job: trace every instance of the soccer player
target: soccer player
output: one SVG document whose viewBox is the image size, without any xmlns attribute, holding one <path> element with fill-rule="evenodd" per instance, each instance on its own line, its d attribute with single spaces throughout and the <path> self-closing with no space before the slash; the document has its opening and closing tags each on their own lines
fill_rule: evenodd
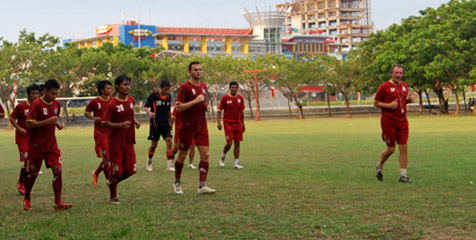
<svg viewBox="0 0 476 240">
<path fill-rule="evenodd" d="M 208 131 L 205 113 L 208 107 L 205 103 L 206 89 L 206 85 L 200 81 L 202 74 L 202 68 L 199 62 L 194 61 L 190 63 L 188 69 L 190 77 L 189 81 L 182 84 L 179 89 L 176 105 L 177 112 L 181 113 L 180 120 L 181 124 L 179 140 L 180 139 L 178 156 L 175 163 L 175 177 L 174 190 L 176 194 L 183 194 L 180 180 L 185 158 L 194 138 L 200 155 L 199 170 L 200 182 L 198 190 L 198 194 L 212 194 L 217 192 L 206 185 L 206 182 L 209 169 L 209 142 Z"/>
<path fill-rule="evenodd" d="M 176 108 L 172 111 L 171 122 L 171 127 L 173 128 L 175 122 L 175 128 L 174 143 L 173 152 L 174 156 L 178 151 L 179 145 L 180 122 L 180 115 L 182 114 L 177 114 Z M 193 162 L 195 154 L 195 142 L 193 138 L 192 141 L 191 145 L 189 149 L 189 163 L 187 167 L 191 169 L 196 169 L 196 168 L 193 164 Z"/>
<path fill-rule="evenodd" d="M 171 85 L 169 81 L 163 80 L 160 84 L 160 92 L 153 92 L 148 98 L 144 109 L 150 117 L 150 131 L 148 140 L 151 140 L 151 145 L 148 151 L 148 159 L 146 164 L 146 168 L 148 171 L 152 171 L 152 159 L 156 149 L 159 140 L 161 136 L 166 141 L 166 148 L 167 166 L 166 171 L 174 172 L 173 163 L 174 156 L 172 146 L 172 129 L 170 120 L 171 116 L 171 96 L 169 93 Z"/>
<path fill-rule="evenodd" d="M 5 114 L 5 112 L 3 108 L 2 104 L 0 104 L 0 119 L 3 118 L 4 118 Z"/>
<path fill-rule="evenodd" d="M 388 147 L 380 154 L 380 160 L 377 164 L 377 171 L 376 176 L 379 181 L 383 181 L 383 165 L 394 152 L 396 143 L 398 144 L 399 149 L 400 175 L 399 182 L 407 183 L 411 183 L 410 179 L 407 175 L 407 168 L 408 158 L 407 143 L 409 132 L 409 127 L 406 115 L 407 103 L 411 103 L 413 100 L 408 94 L 408 87 L 406 83 L 402 81 L 405 69 L 402 65 L 396 64 L 391 69 L 392 79 L 380 85 L 375 97 L 374 105 L 382 110 L 381 122 L 382 134 L 382 138 Z"/>
<path fill-rule="evenodd" d="M 111 204 L 120 204 L 117 194 L 117 187 L 118 183 L 126 179 L 136 173 L 136 156 L 134 147 L 135 141 L 135 131 L 134 127 L 139 128 L 140 124 L 134 117 L 135 98 L 129 96 L 131 79 L 125 75 L 120 75 L 115 80 L 115 88 L 118 93 L 116 97 L 111 99 L 102 117 L 102 124 L 111 129 L 109 133 L 109 143 L 111 175 L 109 177 L 110 200 Z"/>
<path fill-rule="evenodd" d="M 229 85 L 230 92 L 222 97 L 219 104 L 218 108 L 217 121 L 217 126 L 218 130 L 222 130 L 221 117 L 221 112 L 225 110 L 223 119 L 224 125 L 224 129 L 226 141 L 220 161 L 220 166 L 223 167 L 225 166 L 225 162 L 226 154 L 231 148 L 231 147 L 234 142 L 234 155 L 235 159 L 234 164 L 234 169 L 243 169 L 243 166 L 239 165 L 240 143 L 243 139 L 243 133 L 245 132 L 244 117 L 243 111 L 245 110 L 244 101 L 243 97 L 238 93 L 239 88 L 239 84 L 233 80 Z"/>
<path fill-rule="evenodd" d="M 37 99 L 31 104 L 26 122 L 26 126 L 29 130 L 30 137 L 28 146 L 27 171 L 28 174 L 24 181 L 25 189 L 24 206 L 24 210 L 32 210 L 30 198 L 30 194 L 43 161 L 44 160 L 47 168 L 51 168 L 53 175 L 53 187 L 55 198 L 55 210 L 65 210 L 71 208 L 73 204 L 68 204 L 61 201 L 62 183 L 62 162 L 60 150 L 58 147 L 55 135 L 55 128 L 63 129 L 64 125 L 58 121 L 60 110 L 60 102 L 56 100 L 60 86 L 55 79 L 46 80 L 43 92 L 43 96 Z"/>
<path fill-rule="evenodd" d="M 84 115 L 88 118 L 94 121 L 94 130 L 95 150 L 98 158 L 102 158 L 102 160 L 98 167 L 93 173 L 93 180 L 92 182 L 96 187 L 99 174 L 103 171 L 107 182 L 109 178 L 109 174 L 110 172 L 108 167 L 109 155 L 110 157 L 108 146 L 108 135 L 109 129 L 102 125 L 101 122 L 103 114 L 111 98 L 112 88 L 112 84 L 109 80 L 104 80 L 97 83 L 98 97 L 91 100 L 86 107 Z"/>
<path fill-rule="evenodd" d="M 16 106 L 10 116 L 9 120 L 16 130 L 15 135 L 15 142 L 18 148 L 20 156 L 20 162 L 24 163 L 21 169 L 19 179 L 17 183 L 17 189 L 20 194 L 24 195 L 25 193 L 24 180 L 27 174 L 26 167 L 27 163 L 26 159 L 28 156 L 28 148 L 29 136 L 28 132 L 26 128 L 26 121 L 29 111 L 30 105 L 39 97 L 40 87 L 36 83 L 31 85 L 26 88 L 27 94 L 27 101 L 21 103 Z"/>
</svg>

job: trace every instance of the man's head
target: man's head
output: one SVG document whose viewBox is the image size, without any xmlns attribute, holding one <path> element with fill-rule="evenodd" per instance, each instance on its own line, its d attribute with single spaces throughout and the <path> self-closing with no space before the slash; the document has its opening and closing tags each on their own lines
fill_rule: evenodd
<svg viewBox="0 0 476 240">
<path fill-rule="evenodd" d="M 43 99 L 48 102 L 53 102 L 58 96 L 59 91 L 60 87 L 59 83 L 54 79 L 50 79 L 45 82 L 43 92 Z"/>
<path fill-rule="evenodd" d="M 27 91 L 28 100 L 30 103 L 37 99 L 39 97 L 41 89 L 40 86 L 34 83 L 27 87 L 26 91 Z"/>
<path fill-rule="evenodd" d="M 112 83 L 110 81 L 106 80 L 101 80 L 103 81 L 98 82 L 97 86 L 98 94 L 99 96 L 103 96 L 107 97 L 111 95 L 112 91 Z"/>
<path fill-rule="evenodd" d="M 168 94 L 170 90 L 171 84 L 168 80 L 162 80 L 160 84 L 160 94 L 164 96 Z"/>
<path fill-rule="evenodd" d="M 405 71 L 405 69 L 402 65 L 398 64 L 394 64 L 396 65 L 393 65 L 390 72 L 391 72 L 392 76 L 392 80 L 393 82 L 398 84 L 402 79 Z"/>
<path fill-rule="evenodd" d="M 202 75 L 202 68 L 200 62 L 196 61 L 194 61 L 190 63 L 188 68 L 189 72 L 189 75 L 195 80 L 200 80 Z"/>
<path fill-rule="evenodd" d="M 229 83 L 230 94 L 233 96 L 235 96 L 237 93 L 239 89 L 239 84 L 235 81 L 233 81 Z"/>
<path fill-rule="evenodd" d="M 124 75 L 120 75 L 122 76 L 118 76 L 115 80 L 115 88 L 117 92 L 124 95 L 128 95 L 130 90 L 130 86 L 131 80 L 128 76 Z"/>
<path fill-rule="evenodd" d="M 40 97 L 44 96 L 43 95 L 43 91 L 45 87 L 45 84 L 41 84 L 39 85 L 40 87 Z"/>
</svg>

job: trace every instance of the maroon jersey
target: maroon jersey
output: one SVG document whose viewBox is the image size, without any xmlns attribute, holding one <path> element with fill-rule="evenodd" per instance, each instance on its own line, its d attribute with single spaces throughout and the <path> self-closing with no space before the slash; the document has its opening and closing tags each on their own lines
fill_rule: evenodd
<svg viewBox="0 0 476 240">
<path fill-rule="evenodd" d="M 2 104 L 0 104 L 0 114 L 4 114 L 4 110 Z"/>
<path fill-rule="evenodd" d="M 225 94 L 221 99 L 218 107 L 218 111 L 220 112 L 224 111 L 223 119 L 224 123 L 242 123 L 243 112 L 245 109 L 243 97 L 239 94 L 233 97 L 233 96 L 229 94 Z"/>
<path fill-rule="evenodd" d="M 102 117 L 102 122 L 120 123 L 122 122 L 129 121 L 132 123 L 128 129 L 119 128 L 115 128 L 109 130 L 109 140 L 110 144 L 119 145 L 124 145 L 135 144 L 134 114 L 135 98 L 128 96 L 126 100 L 121 100 L 116 97 L 111 99 Z"/>
<path fill-rule="evenodd" d="M 28 116 L 29 112 L 30 104 L 27 100 L 17 105 L 13 111 L 10 116 L 11 119 L 15 120 L 20 127 L 26 130 L 26 120 Z M 28 142 L 29 140 L 29 135 L 28 130 L 25 135 L 21 135 L 17 128 L 15 135 L 15 143 L 17 144 L 21 142 Z"/>
<path fill-rule="evenodd" d="M 85 110 L 85 111 L 89 113 L 93 112 L 93 116 L 102 118 L 103 115 L 107 106 L 110 101 L 111 97 L 106 100 L 102 99 L 101 97 L 97 97 L 97 98 L 92 99 L 87 106 Z M 99 137 L 107 137 L 108 135 L 109 129 L 104 126 L 99 122 L 99 123 L 95 122 L 94 131 L 94 136 Z"/>
<path fill-rule="evenodd" d="M 186 110 L 181 113 L 181 129 L 188 130 L 197 130 L 201 128 L 207 128 L 206 122 L 205 109 L 206 111 L 205 101 L 198 103 Z M 187 81 L 180 86 L 177 98 L 177 104 L 190 102 L 191 101 L 201 94 L 206 97 L 206 85 L 200 81 L 200 85 L 195 85 L 189 81 Z"/>
<path fill-rule="evenodd" d="M 29 130 L 30 135 L 29 146 L 36 147 L 41 146 L 43 151 L 48 151 L 57 149 L 57 143 L 55 135 L 56 124 L 49 124 L 44 126 L 30 129 Z M 35 121 L 37 122 L 45 120 L 55 116 L 59 116 L 60 112 L 60 102 L 56 100 L 51 103 L 48 103 L 43 100 L 43 98 L 38 98 L 32 103 L 30 107 L 28 116 L 27 121 L 31 122 Z"/>
<path fill-rule="evenodd" d="M 175 119 L 175 128 L 176 130 L 180 130 L 181 126 L 181 113 L 177 112 L 176 109 L 177 108 L 174 108 L 171 115 L 173 116 L 171 117 Z"/>
<path fill-rule="evenodd" d="M 400 119 L 406 117 L 406 108 L 408 93 L 408 87 L 406 83 L 402 82 L 396 85 L 390 81 L 386 81 L 380 86 L 376 94 L 375 99 L 376 102 L 390 103 L 397 99 L 398 105 L 396 109 L 382 108 L 382 116 L 384 116 L 393 119 Z"/>
</svg>

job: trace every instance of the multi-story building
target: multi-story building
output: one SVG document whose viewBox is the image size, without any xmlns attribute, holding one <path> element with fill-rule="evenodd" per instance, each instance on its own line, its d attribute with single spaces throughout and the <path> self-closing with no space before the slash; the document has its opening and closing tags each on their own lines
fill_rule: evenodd
<svg viewBox="0 0 476 240">
<path fill-rule="evenodd" d="M 344 44 L 350 48 L 367 39 L 369 35 L 373 30 L 373 23 L 371 20 L 371 15 L 370 0 L 293 0 L 293 2 L 276 5 L 277 11 L 286 13 L 286 18 L 284 28 L 290 33 L 298 33 L 308 35 L 317 35 L 321 34 L 331 36 L 336 40 L 338 44 Z"/>
</svg>

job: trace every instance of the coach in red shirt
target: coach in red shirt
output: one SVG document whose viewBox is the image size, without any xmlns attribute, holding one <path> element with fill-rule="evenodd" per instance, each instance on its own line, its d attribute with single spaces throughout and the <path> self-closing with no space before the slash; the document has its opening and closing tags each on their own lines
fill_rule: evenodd
<svg viewBox="0 0 476 240">
<path fill-rule="evenodd" d="M 223 118 L 226 141 L 220 161 L 220 166 L 223 167 L 225 166 L 225 161 L 226 153 L 231 149 L 231 145 L 232 145 L 234 141 L 234 154 L 235 160 L 234 165 L 234 169 L 242 169 L 244 166 L 239 165 L 240 143 L 243 139 L 243 134 L 245 130 L 244 120 L 243 116 L 243 111 L 245 110 L 244 101 L 243 97 L 238 93 L 239 86 L 237 82 L 233 81 L 229 84 L 230 92 L 222 97 L 219 104 L 218 108 L 217 121 L 217 127 L 220 131 L 222 129 L 221 118 L 221 114 L 224 110 L 224 116 Z"/>
<path fill-rule="evenodd" d="M 377 172 L 376 176 L 379 181 L 383 181 L 383 165 L 394 152 L 396 143 L 397 143 L 400 151 L 399 159 L 401 168 L 399 182 L 410 183 L 411 181 L 407 174 L 408 153 L 407 148 L 407 143 L 409 132 L 409 125 L 406 117 L 407 103 L 411 103 L 413 99 L 408 94 L 408 87 L 406 83 L 402 81 L 405 69 L 402 65 L 395 64 L 391 69 L 392 79 L 381 84 L 376 94 L 374 102 L 375 107 L 381 108 L 382 112 L 381 120 L 382 138 L 387 144 L 387 149 L 381 153 L 380 160 L 377 164 Z"/>
</svg>

